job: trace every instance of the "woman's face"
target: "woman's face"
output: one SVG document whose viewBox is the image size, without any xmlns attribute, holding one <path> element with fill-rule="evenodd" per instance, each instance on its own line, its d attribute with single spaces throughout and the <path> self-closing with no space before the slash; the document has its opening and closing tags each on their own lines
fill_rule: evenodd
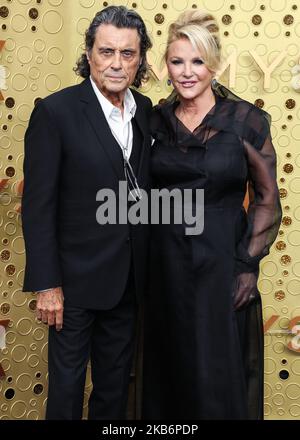
<svg viewBox="0 0 300 440">
<path fill-rule="evenodd" d="M 210 90 L 213 73 L 205 65 L 201 54 L 199 50 L 195 49 L 188 38 L 182 38 L 172 42 L 169 47 L 167 58 L 167 65 L 169 76 L 179 96 L 185 99 L 194 99 L 204 95 Z"/>
</svg>

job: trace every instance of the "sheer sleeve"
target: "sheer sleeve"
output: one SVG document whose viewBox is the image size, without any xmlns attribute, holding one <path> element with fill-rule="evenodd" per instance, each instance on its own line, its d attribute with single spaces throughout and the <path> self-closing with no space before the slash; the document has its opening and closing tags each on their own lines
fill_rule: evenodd
<svg viewBox="0 0 300 440">
<path fill-rule="evenodd" d="M 267 113 L 252 112 L 247 119 L 247 123 L 251 128 L 251 134 L 247 128 L 248 136 L 243 139 L 248 165 L 248 181 L 249 203 L 246 221 L 247 227 L 236 249 L 236 269 L 237 273 L 250 272 L 257 272 L 259 267 L 260 260 L 268 254 L 271 246 L 276 238 L 280 224 L 282 214 L 279 193 L 276 178 L 276 153 L 272 143 L 269 126 L 269 121 L 263 116 Z"/>
</svg>

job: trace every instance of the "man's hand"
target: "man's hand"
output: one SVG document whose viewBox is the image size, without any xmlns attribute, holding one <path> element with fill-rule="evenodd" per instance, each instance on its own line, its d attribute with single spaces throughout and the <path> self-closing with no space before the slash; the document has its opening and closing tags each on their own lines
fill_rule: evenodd
<svg viewBox="0 0 300 440">
<path fill-rule="evenodd" d="M 38 293 L 37 301 L 36 314 L 37 318 L 50 326 L 55 324 L 57 332 L 62 329 L 63 321 L 63 300 L 64 302 L 63 292 L 61 287 L 57 287 L 44 292 Z"/>
<path fill-rule="evenodd" d="M 259 294 L 257 287 L 257 276 L 253 273 L 242 273 L 237 276 L 235 289 L 234 300 L 234 306 L 235 310 L 241 309 L 243 307 L 247 305 L 255 299 Z"/>
</svg>

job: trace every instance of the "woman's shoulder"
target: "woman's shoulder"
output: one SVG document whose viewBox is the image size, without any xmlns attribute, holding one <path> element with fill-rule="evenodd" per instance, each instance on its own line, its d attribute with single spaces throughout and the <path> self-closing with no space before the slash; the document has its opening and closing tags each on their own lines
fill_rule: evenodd
<svg viewBox="0 0 300 440">
<path fill-rule="evenodd" d="M 175 121 L 174 120 L 173 103 L 172 103 L 167 100 L 161 100 L 158 104 L 154 106 L 151 113 L 150 124 L 150 129 L 152 137 L 158 140 L 165 140 L 169 139 L 172 134 L 174 130 L 174 124 L 171 123 Z"/>
<path fill-rule="evenodd" d="M 226 130 L 233 132 L 257 148 L 261 148 L 270 131 L 271 117 L 266 111 L 235 94 L 224 86 L 219 84 L 215 85 L 215 92 L 219 97 L 221 104 L 216 114 L 216 121 L 220 127 L 224 126 Z"/>
<path fill-rule="evenodd" d="M 163 118 L 163 115 L 162 104 L 158 104 L 154 106 L 153 107 L 151 113 L 151 125 L 159 123 L 157 124 L 159 124 Z"/>
<path fill-rule="evenodd" d="M 244 99 L 241 98 L 237 101 L 235 101 L 236 112 L 236 116 L 241 120 L 248 124 L 266 121 L 270 124 L 271 122 L 271 118 L 270 114 L 260 107 Z"/>
<path fill-rule="evenodd" d="M 243 122 L 250 124 L 258 120 L 267 121 L 270 125 L 271 119 L 270 114 L 258 106 L 237 95 L 229 89 L 219 83 L 215 83 L 213 88 L 217 96 L 219 96 L 220 100 L 223 103 L 225 115 L 227 109 L 228 116 L 238 121 Z"/>
<path fill-rule="evenodd" d="M 171 110 L 173 103 L 167 99 L 160 99 L 159 103 L 153 106 L 152 110 L 152 114 L 162 114 L 166 111 L 167 111 Z"/>
<path fill-rule="evenodd" d="M 169 122 L 171 117 L 172 118 L 174 113 L 173 110 L 173 103 L 169 102 L 168 100 L 164 99 L 165 100 L 160 100 L 160 102 L 154 106 L 153 106 L 151 114 L 151 124 L 156 123 L 160 124 L 164 121 Z"/>
</svg>

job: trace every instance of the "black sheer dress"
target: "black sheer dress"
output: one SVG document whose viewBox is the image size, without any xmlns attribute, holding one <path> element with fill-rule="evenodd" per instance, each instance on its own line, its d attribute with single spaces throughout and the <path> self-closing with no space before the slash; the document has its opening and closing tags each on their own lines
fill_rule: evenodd
<svg viewBox="0 0 300 440">
<path fill-rule="evenodd" d="M 223 86 L 215 82 L 212 87 L 217 101 L 193 134 L 175 117 L 176 99 L 154 108 L 152 120 L 152 135 L 154 139 L 151 165 L 154 188 L 204 189 L 204 231 L 199 235 L 185 235 L 186 224 L 151 225 L 151 248 L 150 283 L 145 306 L 144 362 L 143 413 L 144 419 L 263 419 L 263 337 L 261 297 L 256 287 L 260 260 L 268 254 L 279 228 L 281 216 L 280 200 L 276 180 L 276 157 L 270 134 L 270 118 L 267 113 L 236 96 Z M 244 273 L 253 273 L 253 291 L 256 297 L 240 310 L 234 310 L 234 297 Z M 249 205 L 246 213 L 242 204 L 248 187 Z"/>
</svg>

